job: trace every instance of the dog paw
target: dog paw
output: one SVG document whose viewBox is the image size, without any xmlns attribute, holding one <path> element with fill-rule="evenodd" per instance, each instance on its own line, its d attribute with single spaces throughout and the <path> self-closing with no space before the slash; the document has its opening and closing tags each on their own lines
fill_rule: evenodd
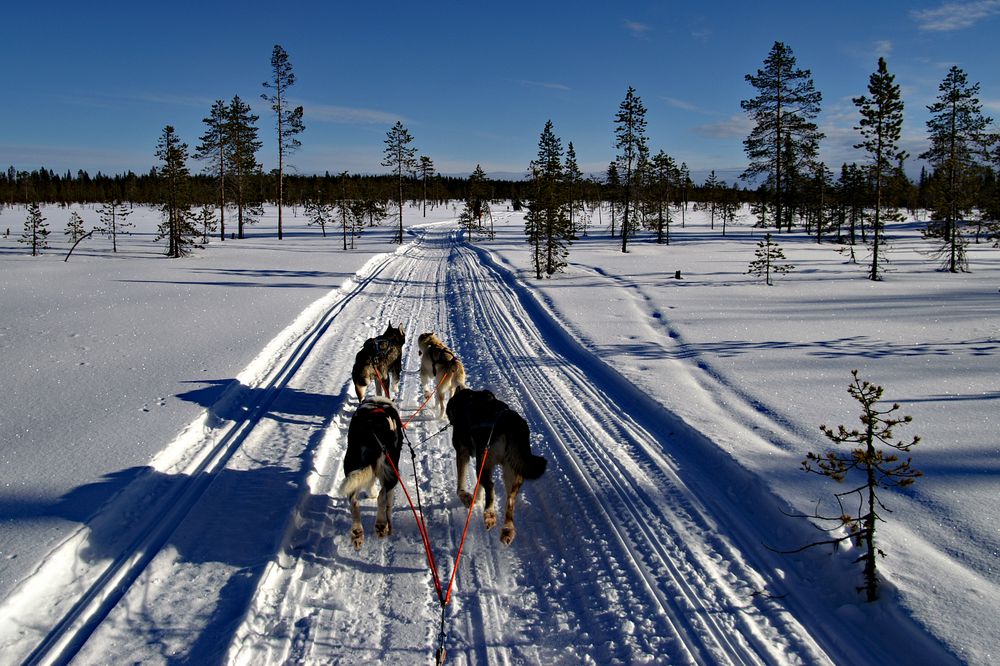
<svg viewBox="0 0 1000 666">
<path fill-rule="evenodd" d="M 391 534 L 391 523 L 387 523 L 383 524 L 376 523 L 375 527 L 376 533 L 379 538 L 384 538 Z"/>
<path fill-rule="evenodd" d="M 516 535 L 516 531 L 513 525 L 503 527 L 502 532 L 501 530 L 500 540 L 503 545 L 508 546 L 514 539 Z"/>
<path fill-rule="evenodd" d="M 355 550 L 360 550 L 364 542 L 364 533 L 363 528 L 354 528 L 351 532 L 352 543 Z"/>
<path fill-rule="evenodd" d="M 484 520 L 487 531 L 495 527 L 497 520 L 497 516 L 495 511 L 489 510 L 484 513 Z"/>
<path fill-rule="evenodd" d="M 458 496 L 460 500 L 463 504 L 467 508 L 472 506 L 473 498 L 471 494 L 463 490 L 458 491 Z"/>
</svg>

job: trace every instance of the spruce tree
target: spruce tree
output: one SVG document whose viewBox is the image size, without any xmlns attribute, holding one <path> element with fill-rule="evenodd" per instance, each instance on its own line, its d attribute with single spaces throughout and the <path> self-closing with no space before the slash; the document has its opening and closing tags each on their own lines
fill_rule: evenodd
<svg viewBox="0 0 1000 666">
<path fill-rule="evenodd" d="M 253 184 L 261 178 L 262 168 L 256 157 L 256 153 L 262 146 L 262 142 L 258 137 L 259 130 L 256 124 L 259 117 L 251 112 L 251 107 L 237 95 L 233 97 L 226 112 L 225 126 L 227 139 L 225 159 L 228 165 L 228 176 L 232 183 L 231 196 L 237 212 L 238 238 L 243 239 L 246 225 L 256 223 L 256 215 L 261 206 L 261 196 Z M 224 238 L 224 228 L 219 230 Z"/>
<path fill-rule="evenodd" d="M 287 97 L 289 87 L 295 83 L 295 77 L 287 54 L 281 46 L 276 44 L 273 48 L 271 60 L 272 78 L 262 84 L 267 92 L 262 94 L 262 99 L 269 102 L 276 117 L 278 163 L 277 175 L 278 195 L 278 240 L 283 239 L 283 222 L 282 211 L 284 199 L 284 184 L 285 158 L 299 148 L 302 143 L 295 137 L 304 130 L 302 106 L 290 107 Z"/>
<path fill-rule="evenodd" d="M 117 239 L 120 234 L 128 234 L 127 229 L 133 227 L 133 223 L 127 221 L 128 216 L 132 214 L 132 210 L 123 203 L 116 199 L 102 204 L 100 210 L 100 221 L 102 226 L 97 229 L 97 233 L 102 234 L 110 238 L 112 242 L 113 252 L 117 254 Z"/>
<path fill-rule="evenodd" d="M 533 249 L 533 263 L 538 280 L 544 275 L 549 277 L 565 268 L 570 238 L 563 181 L 562 151 L 561 140 L 555 135 L 552 122 L 548 120 L 539 139 L 537 158 L 530 165 L 534 195 L 526 215 L 526 234 Z"/>
<path fill-rule="evenodd" d="M 820 111 L 821 94 L 815 90 L 810 71 L 797 68 L 795 58 L 790 48 L 780 42 L 775 42 L 761 69 L 755 75 L 747 74 L 744 79 L 758 91 L 754 98 L 741 101 L 741 107 L 755 124 L 744 143 L 744 148 L 750 163 L 740 178 L 754 182 L 764 175 L 774 210 L 774 221 L 780 232 L 782 222 L 787 220 L 790 230 L 791 216 L 787 210 L 792 171 L 796 160 L 813 159 L 818 151 L 818 143 L 824 136 L 813 121 Z"/>
<path fill-rule="evenodd" d="M 47 240 L 49 233 L 48 226 L 46 223 L 46 219 L 42 214 L 39 206 L 36 202 L 32 202 L 27 207 L 27 213 L 22 234 L 18 241 L 30 246 L 32 256 L 38 256 L 41 250 L 49 248 Z"/>
<path fill-rule="evenodd" d="M 953 273 L 967 270 L 965 242 L 959 225 L 974 205 L 974 175 L 985 154 L 991 137 L 986 131 L 993 119 L 982 116 L 979 95 L 979 84 L 968 85 L 966 72 L 953 65 L 940 85 L 937 101 L 927 107 L 932 115 L 927 122 L 931 147 L 919 156 L 923 159 L 927 159 L 934 169 L 930 191 L 932 218 L 925 235 L 940 242 L 937 253 L 943 268 Z"/>
<path fill-rule="evenodd" d="M 794 265 L 777 263 L 785 260 L 783 250 L 777 243 L 773 241 L 770 233 L 765 233 L 764 239 L 758 243 L 755 253 L 755 259 L 750 262 L 747 273 L 765 278 L 765 285 L 772 286 L 771 273 L 784 273 L 793 269 Z"/>
<path fill-rule="evenodd" d="M 198 247 L 193 240 L 198 231 L 193 227 L 190 206 L 190 173 L 186 163 L 188 158 L 188 146 L 180 140 L 172 126 L 166 125 L 158 142 L 156 155 L 162 162 L 159 172 L 161 180 L 161 198 L 160 207 L 163 220 L 159 226 L 159 234 L 155 240 L 168 239 L 167 257 L 176 258 L 188 255 L 193 247 Z"/>
<path fill-rule="evenodd" d="M 412 173 L 417 166 L 416 157 L 417 149 L 409 146 L 413 139 L 409 132 L 403 125 L 401 121 L 397 121 L 393 127 L 388 131 L 385 141 L 384 157 L 381 164 L 392 169 L 397 181 L 398 229 L 394 242 L 402 245 L 403 237 L 404 179 Z"/>
<path fill-rule="evenodd" d="M 894 82 L 894 76 L 888 72 L 886 61 L 880 56 L 877 71 L 870 75 L 868 90 L 870 95 L 853 98 L 853 103 L 860 109 L 861 117 L 859 125 L 855 127 L 864 139 L 853 147 L 865 149 L 871 160 L 869 167 L 874 193 L 872 224 L 872 261 L 868 278 L 874 281 L 881 279 L 880 264 L 883 260 L 882 238 L 885 219 L 900 219 L 891 212 L 882 213 L 886 203 L 887 185 L 894 172 L 894 164 L 906 158 L 906 153 L 898 147 L 903 121 L 903 106 L 899 85 Z"/>
<path fill-rule="evenodd" d="M 227 153 L 229 148 L 228 111 L 225 102 L 218 99 L 212 106 L 209 116 L 203 119 L 206 129 L 205 133 L 200 137 L 200 142 L 195 151 L 194 157 L 207 163 L 206 172 L 214 176 L 218 197 L 220 240 L 225 240 L 226 173 L 227 169 Z"/>
<path fill-rule="evenodd" d="M 620 151 L 616 159 L 622 183 L 623 207 L 623 215 L 621 227 L 622 237 L 622 253 L 627 252 L 628 235 L 632 232 L 632 219 L 638 198 L 637 178 L 644 155 L 648 155 L 646 131 L 646 109 L 630 85 L 615 117 L 616 148 Z"/>
<path fill-rule="evenodd" d="M 803 470 L 831 478 L 839 483 L 856 471 L 865 479 L 859 486 L 835 495 L 840 509 L 840 517 L 824 519 L 836 522 L 847 528 L 847 535 L 820 543 L 837 543 L 851 539 L 863 552 L 857 561 L 864 562 L 864 588 L 868 602 L 878 599 L 877 557 L 885 557 L 885 552 L 876 545 L 875 537 L 877 522 L 885 522 L 878 510 L 887 509 L 878 495 L 879 489 L 910 486 L 922 473 L 912 467 L 912 457 L 902 461 L 899 454 L 906 454 L 921 440 L 918 436 L 907 442 L 894 440 L 894 427 L 912 422 L 912 416 L 895 416 L 901 405 L 895 404 L 888 408 L 878 408 L 884 392 L 882 387 L 859 379 L 857 370 L 852 370 L 853 380 L 847 391 L 861 406 L 861 429 L 848 429 L 841 424 L 836 430 L 823 425 L 819 426 L 826 437 L 836 444 L 855 445 L 850 452 L 831 451 L 824 454 L 808 453 L 802 464 Z M 853 511 L 844 507 L 844 499 L 852 495 L 857 497 L 857 510 Z M 885 445 L 888 449 L 877 448 L 880 444 Z"/>
</svg>

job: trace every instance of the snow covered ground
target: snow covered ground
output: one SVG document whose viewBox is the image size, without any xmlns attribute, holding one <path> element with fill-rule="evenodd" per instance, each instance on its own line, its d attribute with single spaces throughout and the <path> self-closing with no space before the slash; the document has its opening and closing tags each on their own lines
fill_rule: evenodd
<svg viewBox="0 0 1000 666">
<path fill-rule="evenodd" d="M 17 242 L 24 210 L 3 209 L 0 222 L 13 236 L 0 240 L 0 365 L 4 376 L 0 420 L 0 661 L 75 658 L 80 662 L 421 662 L 437 646 L 439 610 L 414 519 L 397 493 L 394 534 L 384 541 L 371 535 L 372 501 L 364 504 L 368 541 L 358 554 L 350 547 L 348 505 L 337 495 L 347 426 L 355 405 L 348 371 L 362 340 L 402 320 L 408 340 L 400 402 L 404 418 L 418 406 L 416 335 L 434 329 L 465 359 L 471 386 L 489 388 L 525 415 L 550 469 L 524 488 L 514 544 L 504 549 L 476 511 L 447 619 L 449 660 L 455 663 L 767 663 L 993 663 L 1000 629 L 997 403 L 1000 396 L 1000 252 L 973 246 L 968 275 L 933 271 L 914 221 L 891 229 L 893 270 L 878 284 L 829 245 L 793 234 L 777 237 L 796 269 L 769 288 L 745 273 L 760 234 L 746 223 L 722 233 L 690 210 L 667 247 L 636 241 L 626 255 L 596 226 L 572 248 L 568 273 L 540 283 L 532 278 L 521 216 L 498 207 L 496 240 L 468 242 L 455 228 L 453 208 L 437 208 L 426 220 L 407 210 L 408 244 L 389 245 L 390 228 L 371 229 L 350 253 L 294 215 L 283 242 L 274 237 L 273 213 L 243 241 L 214 241 L 190 259 L 167 260 L 152 240 L 156 213 L 140 210 L 137 231 L 112 255 L 107 240 L 87 240 L 65 264 L 61 234 L 69 211 L 45 207 L 56 249 L 32 259 Z M 858 410 L 846 391 L 852 369 L 877 384 L 915 420 L 896 434 L 923 437 L 912 457 L 925 476 L 909 489 L 884 493 L 889 522 L 881 527 L 883 599 L 868 605 L 854 590 L 861 580 L 855 552 L 824 549 L 780 555 L 821 535 L 782 512 L 831 510 L 835 483 L 797 469 L 806 452 L 828 449 L 818 425 L 857 424 Z M 454 494 L 454 461 L 444 424 L 423 411 L 408 429 L 417 450 L 417 481 L 406 454 L 401 473 L 421 490 L 429 531 L 443 575 L 449 575 L 466 514 Z M 89 227 L 97 212 L 80 208 Z"/>
</svg>

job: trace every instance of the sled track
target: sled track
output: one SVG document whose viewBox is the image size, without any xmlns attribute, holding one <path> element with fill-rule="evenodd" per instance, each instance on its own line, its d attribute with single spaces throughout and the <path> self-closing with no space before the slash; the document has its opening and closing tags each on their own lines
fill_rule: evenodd
<svg viewBox="0 0 1000 666">
<path fill-rule="evenodd" d="M 475 304 L 467 307 L 481 313 L 486 325 L 479 328 L 478 335 L 492 339 L 498 363 L 517 369 L 510 374 L 514 394 L 522 396 L 534 430 L 544 432 L 547 441 L 560 443 L 549 450 L 557 466 L 567 474 L 578 509 L 573 516 L 590 521 L 590 530 L 597 534 L 613 529 L 607 541 L 641 566 L 635 567 L 656 610 L 651 615 L 662 617 L 665 632 L 683 652 L 672 657 L 697 663 L 761 664 L 786 662 L 789 650 L 815 657 L 815 646 L 769 644 L 761 639 L 761 632 L 773 633 L 773 627 L 758 627 L 749 618 L 751 613 L 758 622 L 773 619 L 776 610 L 755 605 L 747 592 L 752 572 L 738 570 L 745 562 L 732 546 L 714 534 L 715 524 L 690 490 L 673 471 L 674 466 L 661 451 L 664 445 L 629 418 L 625 410 L 611 411 L 614 401 L 579 368 L 567 362 L 544 338 L 532 338 L 533 326 L 515 324 L 502 308 L 504 302 L 518 302 L 518 297 L 505 284 L 504 278 L 471 250 L 463 252 L 468 274 L 473 276 L 481 263 L 493 273 L 506 298 L 486 298 L 479 289 L 465 289 Z M 713 560 L 736 560 L 737 577 L 743 578 L 743 594 L 738 597 L 730 582 L 719 580 Z M 693 550 L 686 544 L 689 533 L 698 535 L 694 543 L 708 549 L 706 553 Z M 536 362 L 518 362 L 518 358 L 535 358 Z M 583 410 L 571 408 L 575 403 L 584 406 Z M 584 422 L 581 411 L 592 417 Z"/>
<path fill-rule="evenodd" d="M 246 417 L 213 434 L 216 441 L 193 469 L 187 470 L 184 481 L 178 484 L 172 493 L 157 503 L 158 509 L 144 521 L 144 527 L 126 549 L 105 566 L 94 581 L 24 660 L 25 665 L 48 664 L 66 664 L 72 659 L 161 549 L 211 483 L 215 474 L 225 466 L 265 415 L 281 391 L 296 374 L 340 312 L 380 275 L 397 255 L 388 255 L 364 276 L 356 276 L 354 286 L 326 310 L 303 334 L 282 364 L 271 372 L 259 387 L 259 396 L 249 408 Z"/>
</svg>

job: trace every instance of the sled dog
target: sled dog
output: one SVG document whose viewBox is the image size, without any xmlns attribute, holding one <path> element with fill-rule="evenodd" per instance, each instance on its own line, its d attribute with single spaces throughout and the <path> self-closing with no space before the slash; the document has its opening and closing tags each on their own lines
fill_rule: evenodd
<svg viewBox="0 0 1000 666">
<path fill-rule="evenodd" d="M 444 416 L 447 401 L 460 389 L 465 387 L 465 369 L 460 359 L 431 331 L 418 335 L 418 353 L 421 357 L 420 372 L 420 379 L 425 399 L 429 399 L 433 390 L 438 387 L 436 402 L 439 419 Z"/>
<path fill-rule="evenodd" d="M 352 371 L 352 379 L 359 402 L 363 402 L 369 383 L 376 381 L 376 395 L 384 395 L 387 390 L 394 392 L 398 391 L 402 361 L 402 352 L 405 336 L 402 325 L 395 329 L 390 322 L 382 336 L 367 339 L 357 354 Z"/>
<path fill-rule="evenodd" d="M 403 442 L 403 428 L 397 409 L 387 397 L 371 396 L 361 404 L 351 419 L 348 432 L 348 445 L 343 464 L 345 477 L 339 489 L 340 494 L 347 497 L 350 503 L 352 519 L 351 537 L 354 548 L 359 551 L 364 541 L 364 532 L 361 521 L 358 494 L 363 491 L 370 495 L 376 479 L 380 482 L 375 523 L 376 534 L 381 538 L 391 534 L 391 515 L 394 492 L 398 479 L 386 457 L 390 456 L 397 469 Z"/>
<path fill-rule="evenodd" d="M 473 390 L 461 387 L 447 403 L 447 417 L 453 428 L 453 444 L 456 454 L 457 478 L 457 494 L 465 506 L 470 507 L 475 500 L 466 490 L 466 475 L 470 457 L 475 455 L 476 467 L 473 471 L 475 478 L 486 454 L 485 468 L 482 475 L 481 486 L 485 491 L 484 519 L 487 530 L 496 525 L 495 497 L 492 470 L 494 466 L 502 466 L 504 482 L 507 493 L 503 526 L 499 540 L 507 546 L 515 539 L 514 512 L 516 496 L 523 482 L 539 478 L 546 471 L 547 460 L 530 452 L 530 430 L 525 420 L 487 390 Z"/>
</svg>

